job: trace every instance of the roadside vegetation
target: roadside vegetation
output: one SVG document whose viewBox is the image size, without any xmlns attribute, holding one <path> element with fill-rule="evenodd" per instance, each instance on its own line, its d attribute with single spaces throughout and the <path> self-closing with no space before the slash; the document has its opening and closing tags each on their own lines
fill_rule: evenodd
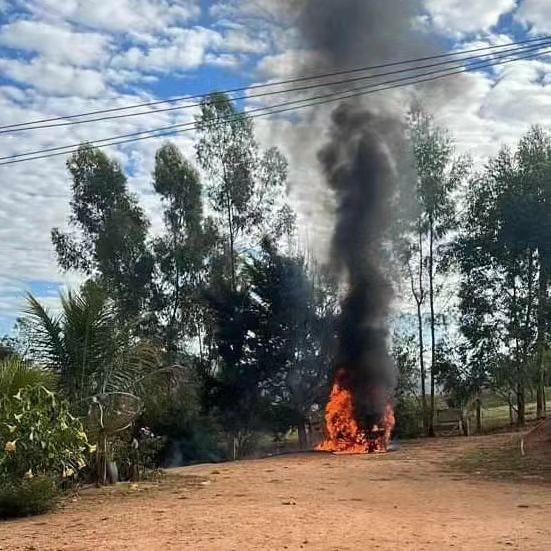
<svg viewBox="0 0 551 551">
<path fill-rule="evenodd" d="M 215 94 L 203 102 L 199 116 L 195 158 L 186 158 L 174 144 L 166 143 L 156 153 L 151 189 L 163 206 L 163 229 L 154 234 L 143 208 L 128 188 L 127 177 L 117 162 L 85 144 L 67 160 L 71 188 L 70 215 L 66 229 L 52 228 L 51 235 L 60 269 L 80 273 L 83 285 L 61 296 L 61 309 L 52 311 L 31 295 L 14 332 L 0 346 L 0 517 L 42 513 L 54 505 L 60 493 L 81 484 L 144 480 L 164 466 L 241 458 L 290 445 L 305 449 L 314 443 L 331 384 L 339 291 L 325 268 L 315 262 L 298 237 L 295 215 L 287 199 L 287 161 L 277 149 L 261 150 L 252 124 L 225 95 Z M 512 150 L 504 149 L 475 174 L 468 159 L 456 156 L 451 136 L 419 109 L 410 115 L 408 126 L 416 179 L 403 182 L 396 208 L 399 215 L 388 241 L 396 285 L 405 306 L 394 320 L 393 354 L 397 367 L 396 434 L 401 437 L 433 436 L 448 430 L 468 434 L 525 426 L 526 422 L 544 417 L 549 393 L 549 288 L 551 280 L 551 137 L 536 127 Z M 483 463 L 493 470 L 504 461 L 505 451 L 484 456 Z M 524 469 L 529 464 L 509 454 L 510 468 Z M 443 411 L 454 412 L 445 430 L 441 423 Z M 476 456 L 464 463 L 478 470 Z"/>
</svg>

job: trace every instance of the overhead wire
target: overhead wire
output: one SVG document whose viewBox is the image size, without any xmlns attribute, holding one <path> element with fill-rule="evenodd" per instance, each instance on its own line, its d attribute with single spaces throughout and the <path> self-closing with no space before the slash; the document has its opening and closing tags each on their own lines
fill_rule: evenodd
<svg viewBox="0 0 551 551">
<path fill-rule="evenodd" d="M 284 85 L 313 80 L 386 68 L 432 60 L 452 57 L 448 63 L 456 61 L 453 57 L 485 51 L 492 51 L 506 50 L 514 46 L 533 47 L 544 46 L 551 36 L 545 36 L 499 45 L 495 45 L 405 60 L 375 65 L 371 65 L 308 76 L 303 76 L 277 81 L 227 89 L 219 92 L 228 94 Z M 195 94 L 119 107 L 115 107 L 28 121 L 0 126 L 0 133 L 14 132 L 74 124 L 81 124 L 131 116 L 137 116 L 154 114 L 178 107 L 145 111 L 143 112 L 81 120 L 72 120 L 92 115 L 116 112 L 144 107 L 152 107 L 158 105 L 175 103 L 208 97 L 209 93 Z M 51 125 L 42 123 L 53 123 L 57 121 L 64 121 Z M 401 71 L 413 70 L 416 68 L 408 68 Z M 491 52 L 483 56 L 492 55 Z M 179 108 L 186 108 L 189 106 L 183 106 Z"/>
<path fill-rule="evenodd" d="M 154 132 L 163 131 L 184 127 L 193 124 L 193 121 L 188 123 L 180 123 L 151 129 L 147 129 L 130 133 L 113 136 L 106 138 L 92 140 L 93 143 L 98 143 L 131 137 Z M 360 81 L 374 77 L 395 74 L 400 74 L 404 71 L 398 71 L 379 75 L 372 75 L 317 85 L 305 86 L 281 91 L 287 93 L 305 91 L 324 86 L 339 86 L 343 84 Z M 69 144 L 65 146 L 59 146 L 0 157 L 0 161 L 10 158 L 15 158 L 64 149 L 78 146 L 80 144 Z M 373 85 L 375 87 L 387 84 L 429 75 L 435 72 L 430 72 L 406 77 Z M 270 92 L 253 95 L 231 98 L 235 101 L 246 99 L 253 99 L 261 97 L 265 97 L 274 94 Z M 520 51 L 516 50 L 512 53 L 508 53 L 500 52 L 499 57 L 492 54 L 494 59 L 504 59 Z M 450 67 L 441 70 L 449 70 L 463 67 L 463 63 Z M 436 66 L 441 64 L 434 64 L 426 66 L 422 66 L 418 68 L 412 68 L 411 71 L 418 69 Z M 476 56 L 468 59 L 470 61 L 480 58 Z M 525 52 L 524 48 L 520 53 Z M 551 47 L 551 41 L 548 45 Z M 195 106 L 200 106 L 200 103 Z"/>
<path fill-rule="evenodd" d="M 529 59 L 551 53 L 551 49 L 514 57 L 510 59 L 496 58 L 488 62 L 477 62 L 465 67 L 463 65 L 400 78 L 371 85 L 336 91 L 312 97 L 292 100 L 270 106 L 265 106 L 249 110 L 243 113 L 238 113 L 232 118 L 216 119 L 211 123 L 215 125 L 239 119 L 251 119 L 269 115 L 287 112 L 359 96 L 432 81 L 446 77 L 485 68 L 503 65 L 524 59 Z M 106 147 L 161 137 L 174 135 L 195 129 L 198 123 L 194 121 L 162 127 L 90 141 L 87 145 L 93 148 Z M 70 144 L 64 146 L 60 146 L 0 157 L 0 166 L 72 153 L 76 151 L 83 144 Z M 514 54 L 507 54 L 506 58 Z"/>
</svg>

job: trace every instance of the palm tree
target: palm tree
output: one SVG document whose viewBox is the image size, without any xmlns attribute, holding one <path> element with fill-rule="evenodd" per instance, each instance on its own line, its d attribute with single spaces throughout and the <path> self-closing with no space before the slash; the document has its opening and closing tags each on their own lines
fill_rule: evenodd
<svg viewBox="0 0 551 551">
<path fill-rule="evenodd" d="M 102 288 L 95 283 L 87 283 L 80 294 L 69 293 L 61 298 L 61 314 L 52 314 L 33 296 L 29 294 L 26 322 L 30 332 L 32 353 L 45 368 L 59 373 L 61 388 L 73 405 L 74 410 L 87 419 L 88 430 L 97 441 L 98 482 L 105 483 L 109 453 L 109 439 L 116 433 L 129 427 L 141 410 L 148 383 L 152 376 L 163 371 L 158 362 L 159 356 L 155 347 L 134 337 L 131 324 L 122 327 L 113 305 Z"/>
</svg>

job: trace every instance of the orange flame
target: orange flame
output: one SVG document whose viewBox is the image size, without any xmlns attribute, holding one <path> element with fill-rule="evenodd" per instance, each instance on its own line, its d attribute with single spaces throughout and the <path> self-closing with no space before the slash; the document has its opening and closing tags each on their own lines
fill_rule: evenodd
<svg viewBox="0 0 551 551">
<path fill-rule="evenodd" d="M 326 439 L 315 448 L 319 451 L 325 451 L 337 454 L 351 454 L 382 453 L 386 452 L 391 440 L 391 434 L 395 424 L 394 411 L 391 404 L 387 404 L 384 415 L 379 424 L 372 427 L 370 431 L 366 432 L 360 428 L 354 414 L 352 392 L 340 386 L 338 381 L 333 384 L 329 402 L 326 407 L 325 421 L 326 425 Z"/>
</svg>

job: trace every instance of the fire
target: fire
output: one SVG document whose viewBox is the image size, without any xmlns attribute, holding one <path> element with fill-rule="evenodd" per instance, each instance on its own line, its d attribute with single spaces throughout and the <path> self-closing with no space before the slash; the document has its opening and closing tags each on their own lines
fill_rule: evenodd
<svg viewBox="0 0 551 551">
<path fill-rule="evenodd" d="M 351 454 L 382 453 L 386 452 L 391 440 L 391 435 L 395 422 L 394 413 L 391 403 L 387 404 L 385 413 L 378 425 L 374 425 L 368 432 L 361 429 L 354 415 L 353 398 L 351 391 L 340 385 L 338 380 L 334 383 L 325 414 L 326 432 L 326 438 L 321 444 L 317 446 L 315 450 L 332 452 L 336 454 Z"/>
</svg>

